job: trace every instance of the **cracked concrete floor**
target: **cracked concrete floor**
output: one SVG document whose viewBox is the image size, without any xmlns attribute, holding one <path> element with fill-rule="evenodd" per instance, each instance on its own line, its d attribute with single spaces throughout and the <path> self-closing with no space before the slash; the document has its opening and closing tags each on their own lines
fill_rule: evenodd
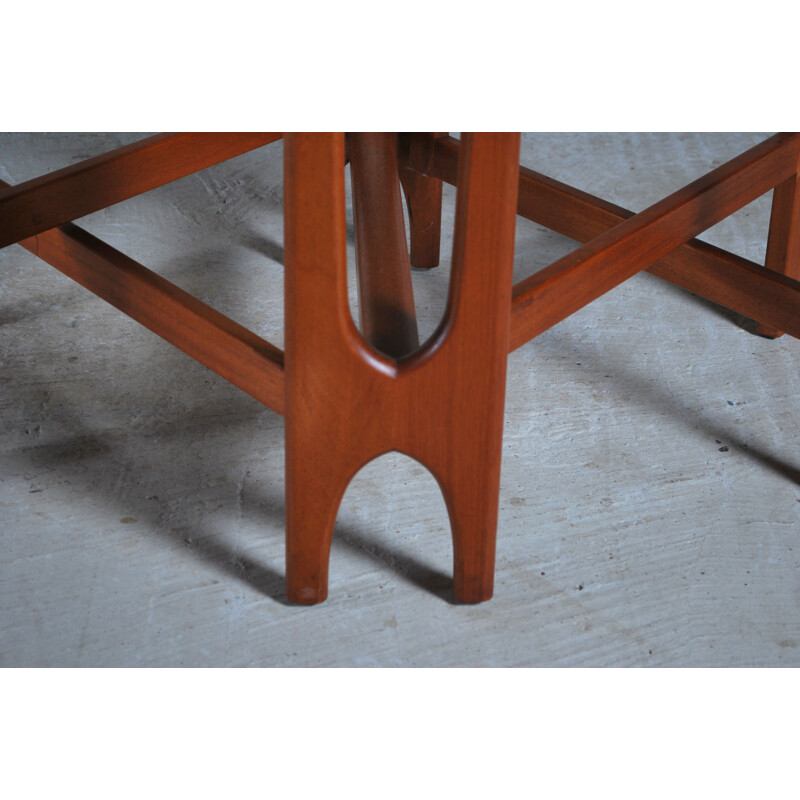
<svg viewBox="0 0 800 800">
<path fill-rule="evenodd" d="M 283 600 L 283 420 L 16 245 L 0 254 L 0 666 L 800 666 L 800 495 L 799 343 L 787 337 L 772 341 L 751 335 L 749 322 L 643 272 L 510 356 L 495 598 L 484 605 L 461 606 L 450 603 L 451 544 L 445 507 L 432 476 L 410 459 L 391 454 L 365 467 L 347 489 L 334 534 L 329 601 L 317 607 L 292 607 Z M 85 218 L 78 224 L 280 346 L 282 342 L 282 149 L 277 143 Z M 528 134 L 523 139 L 522 163 L 634 210 L 643 208 L 763 139 L 769 134 Z M 13 184 L 135 140 L 144 134 L 0 134 L 0 178 Z M 763 262 L 770 206 L 768 194 L 700 237 Z M 422 334 L 431 333 L 442 313 L 447 288 L 454 192 L 445 189 L 443 267 L 413 274 Z M 516 280 L 575 248 L 576 243 L 520 219 L 517 231 Z"/>
</svg>

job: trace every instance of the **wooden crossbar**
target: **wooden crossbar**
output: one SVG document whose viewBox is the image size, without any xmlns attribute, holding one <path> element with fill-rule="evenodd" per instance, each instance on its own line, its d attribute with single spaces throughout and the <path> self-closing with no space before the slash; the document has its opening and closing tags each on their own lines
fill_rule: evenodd
<svg viewBox="0 0 800 800">
<path fill-rule="evenodd" d="M 18 243 L 63 273 L 278 413 L 284 414 L 284 383 L 283 352 L 271 344 L 76 225 L 69 223 Z M 0 187 L 8 185 L 0 180 Z"/>
<path fill-rule="evenodd" d="M 510 347 L 512 351 L 644 268 L 697 294 L 800 338 L 800 282 L 692 237 L 795 174 L 800 154 L 800 134 L 778 134 L 638 214 L 524 168 L 520 168 L 518 214 L 586 244 L 513 287 Z M 284 413 L 283 352 L 72 223 L 52 228 L 53 220 L 86 214 L 281 137 L 277 134 L 162 134 L 14 187 L 0 181 L 0 242 L 30 228 L 41 232 L 20 244 L 277 412 Z M 427 139 L 431 148 L 424 173 L 456 185 L 460 142 L 450 136 Z"/>
<path fill-rule="evenodd" d="M 251 150 L 281 138 L 282 133 L 165 133 L 156 135 L 26 182 L 11 186 L 0 192 L 0 248 L 58 226 Z"/>
<path fill-rule="evenodd" d="M 525 168 L 520 169 L 518 214 L 588 244 L 515 286 L 510 349 L 513 350 L 644 268 L 690 291 L 800 337 L 798 283 L 730 253 L 698 241 L 685 242 L 796 173 L 800 142 L 797 134 L 777 134 L 638 215 Z M 434 156 L 427 174 L 455 184 L 459 144 L 453 137 L 436 138 Z"/>
</svg>

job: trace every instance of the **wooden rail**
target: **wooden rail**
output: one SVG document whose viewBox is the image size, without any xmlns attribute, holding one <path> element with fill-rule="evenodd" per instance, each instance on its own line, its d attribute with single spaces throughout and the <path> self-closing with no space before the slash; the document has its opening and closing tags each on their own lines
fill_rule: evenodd
<svg viewBox="0 0 800 800">
<path fill-rule="evenodd" d="M 284 414 L 284 376 L 282 351 L 76 225 L 69 223 L 18 243 L 63 273 L 278 413 Z M 0 187 L 8 186 L 0 180 Z"/>
<path fill-rule="evenodd" d="M 642 269 L 761 322 L 800 337 L 800 283 L 754 263 L 691 238 L 794 175 L 800 153 L 800 135 L 779 133 L 644 211 L 639 215 L 522 167 L 520 171 L 518 214 L 586 244 L 514 287 L 511 351 L 576 311 Z M 427 174 L 455 184 L 459 145 L 451 136 L 435 140 L 434 158 Z"/>
<path fill-rule="evenodd" d="M 251 150 L 281 138 L 282 133 L 165 133 L 156 135 L 26 182 L 11 186 L 0 192 L 0 248 L 58 226 Z"/>
</svg>

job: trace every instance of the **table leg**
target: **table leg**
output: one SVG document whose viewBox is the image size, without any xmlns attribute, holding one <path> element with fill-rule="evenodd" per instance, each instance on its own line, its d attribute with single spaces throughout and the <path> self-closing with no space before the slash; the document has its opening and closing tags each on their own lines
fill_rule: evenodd
<svg viewBox="0 0 800 800">
<path fill-rule="evenodd" d="M 407 355 L 417 349 L 419 342 L 398 172 L 396 133 L 352 133 L 347 136 L 351 175 L 359 294 L 360 327 L 365 339 L 381 353 L 397 358 Z"/>
<path fill-rule="evenodd" d="M 407 167 L 403 167 L 400 172 L 400 176 L 408 210 L 410 233 L 410 264 L 415 268 L 428 269 L 439 266 L 442 198 L 442 182 L 437 179 L 428 177 Z"/>
<path fill-rule="evenodd" d="M 348 308 L 344 210 L 343 136 L 332 134 L 288 134 L 285 141 L 286 374 L 286 477 L 287 599 L 300 603 L 321 602 L 327 595 L 328 557 L 338 505 L 352 476 L 369 461 L 392 450 L 405 453 L 428 468 L 440 484 L 450 514 L 454 556 L 454 597 L 461 602 L 479 602 L 492 596 L 510 313 L 519 148 L 518 134 L 477 134 L 465 137 L 458 186 L 451 286 L 444 322 L 423 349 L 399 361 L 381 355 L 368 346 L 354 325 Z"/>
<path fill-rule="evenodd" d="M 800 183 L 797 173 L 789 179 L 776 186 L 774 190 L 765 266 L 794 279 L 800 279 Z M 784 332 L 760 323 L 755 330 L 764 337 L 775 338 L 782 336 Z"/>
</svg>

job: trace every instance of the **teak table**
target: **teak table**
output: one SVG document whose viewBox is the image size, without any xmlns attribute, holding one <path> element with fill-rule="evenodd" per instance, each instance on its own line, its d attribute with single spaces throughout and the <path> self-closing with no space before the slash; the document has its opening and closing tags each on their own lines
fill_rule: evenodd
<svg viewBox="0 0 800 800">
<path fill-rule="evenodd" d="M 179 133 L 154 136 L 16 186 L 0 185 L 0 247 L 17 242 L 286 418 L 286 591 L 288 600 L 308 604 L 326 599 L 329 552 L 337 509 L 350 480 L 365 463 L 389 451 L 400 451 L 423 463 L 437 479 L 446 501 L 453 535 L 455 600 L 481 602 L 492 596 L 507 354 L 645 268 L 694 293 L 755 319 L 763 336 L 800 335 L 800 202 L 797 178 L 800 134 L 777 134 L 637 215 L 520 166 L 518 133 L 474 133 L 455 138 L 436 133 Z M 285 240 L 285 351 L 277 348 L 78 227 L 70 221 L 281 138 L 284 142 Z M 457 186 L 452 272 L 447 307 L 441 324 L 427 342 L 419 344 L 409 266 L 432 268 L 438 264 L 443 181 Z M 692 238 L 774 187 L 765 267 Z M 511 285 L 516 214 L 586 244 L 516 285 Z M 350 162 L 359 293 L 360 332 L 350 316 L 346 287 L 345 165 Z M 409 211 L 410 254 L 404 224 L 401 188 Z"/>
</svg>

